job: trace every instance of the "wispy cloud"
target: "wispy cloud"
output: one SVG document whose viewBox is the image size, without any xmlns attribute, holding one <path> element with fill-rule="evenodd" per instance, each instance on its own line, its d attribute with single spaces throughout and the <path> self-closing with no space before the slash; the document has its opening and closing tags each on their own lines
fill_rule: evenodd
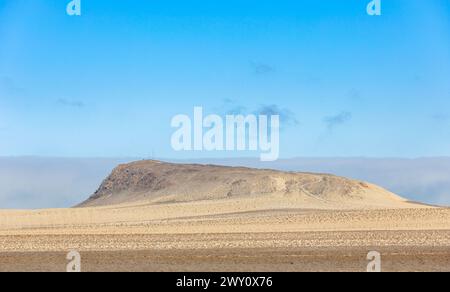
<svg viewBox="0 0 450 292">
<path fill-rule="evenodd" d="M 248 113 L 248 108 L 240 104 L 236 101 L 232 99 L 224 99 L 223 102 L 222 106 L 219 109 L 219 110 L 227 115 L 237 115 L 244 114 Z"/>
<path fill-rule="evenodd" d="M 57 102 L 58 105 L 68 107 L 81 108 L 85 107 L 85 104 L 81 101 L 72 100 L 62 99 L 58 99 Z"/>
<path fill-rule="evenodd" d="M 431 119 L 438 123 L 445 123 L 449 121 L 450 120 L 450 116 L 448 114 L 442 113 L 438 113 L 431 115 Z"/>
<path fill-rule="evenodd" d="M 14 94 L 19 93 L 23 91 L 23 88 L 20 87 L 14 79 L 8 76 L 2 76 L 0 79 L 0 92 L 3 92 L 9 94 Z"/>
<path fill-rule="evenodd" d="M 288 109 L 284 108 L 281 108 L 277 105 L 274 104 L 270 105 L 263 105 L 253 113 L 257 114 L 255 115 L 268 115 L 266 116 L 278 115 L 280 118 L 280 122 L 285 126 L 294 126 L 299 124 L 299 122 L 296 117 L 294 113 Z"/>
<path fill-rule="evenodd" d="M 352 88 L 348 93 L 349 100 L 350 99 L 354 101 L 358 101 L 362 100 L 363 96 L 362 98 L 362 93 L 358 90 L 354 88 Z"/>
<path fill-rule="evenodd" d="M 345 111 L 333 116 L 328 116 L 324 118 L 324 121 L 329 131 L 333 131 L 335 127 L 344 124 L 348 122 L 352 119 L 352 113 L 347 111 Z"/>
<path fill-rule="evenodd" d="M 220 107 L 216 109 L 218 111 L 226 115 L 246 115 L 250 114 L 259 115 L 265 115 L 270 116 L 277 115 L 280 117 L 281 127 L 291 126 L 295 126 L 300 124 L 294 113 L 288 109 L 275 104 L 267 105 L 260 105 L 257 109 L 252 109 L 240 104 L 232 99 L 225 99 Z"/>
<path fill-rule="evenodd" d="M 250 65 L 254 75 L 263 75 L 270 74 L 276 72 L 276 68 L 275 67 L 268 64 L 256 62 L 250 62 Z"/>
</svg>

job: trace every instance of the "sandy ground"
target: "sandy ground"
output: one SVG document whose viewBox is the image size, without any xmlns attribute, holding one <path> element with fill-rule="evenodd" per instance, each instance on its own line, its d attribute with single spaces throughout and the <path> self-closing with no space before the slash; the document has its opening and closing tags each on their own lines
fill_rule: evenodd
<svg viewBox="0 0 450 292">
<path fill-rule="evenodd" d="M 394 228 L 419 229 L 424 228 L 445 229 L 449 227 L 448 209 L 439 209 L 407 202 L 394 200 L 379 200 L 378 204 L 365 200 L 342 204 L 316 198 L 280 195 L 265 195 L 231 199 L 208 200 L 180 203 L 167 203 L 141 202 L 102 207 L 26 211 L 10 210 L 0 211 L 0 235 L 2 231 L 21 230 L 65 229 L 64 233 L 79 228 L 97 229 L 112 226 L 114 231 L 121 226 L 136 228 L 143 225 L 145 232 L 158 233 L 177 233 L 252 232 L 272 230 L 270 226 L 275 225 L 278 231 L 331 230 L 361 230 L 383 228 L 389 227 Z"/>
<path fill-rule="evenodd" d="M 181 271 L 204 272 L 271 272 L 275 271 L 292 272 L 333 271 L 366 272 L 368 262 L 366 258 L 368 252 L 375 249 L 381 253 L 382 257 L 381 267 L 383 272 L 396 272 L 400 271 L 417 272 L 426 272 L 430 271 L 443 272 L 450 272 L 450 252 L 448 248 L 436 247 L 411 247 L 407 249 L 395 246 L 380 247 L 357 248 L 342 247 L 338 248 L 278 248 L 237 249 L 233 248 L 221 249 L 211 249 L 139 250 L 95 251 L 81 252 L 81 271 L 101 272 L 105 271 L 124 272 L 140 272 L 144 271 L 157 272 L 177 272 Z M 41 271 L 62 272 L 66 271 L 67 260 L 65 252 L 1 252 L 0 257 L 0 272 L 21 271 Z"/>
<path fill-rule="evenodd" d="M 379 251 L 382 256 L 382 271 L 450 271 L 450 231 L 386 231 L 330 232 L 316 232 L 231 234 L 198 234 L 158 235 L 140 234 L 130 235 L 126 234 L 82 235 L 29 235 L 1 236 L 0 240 L 7 251 L 0 252 L 0 271 L 65 271 L 67 263 L 66 256 L 69 250 L 81 251 L 82 271 L 232 271 L 253 272 L 276 271 L 346 271 L 365 272 L 368 262 L 366 258 L 369 251 Z"/>
<path fill-rule="evenodd" d="M 74 249 L 82 254 L 82 271 L 361 271 L 365 271 L 368 262 L 366 258 L 369 251 L 379 251 L 382 255 L 382 266 L 384 271 L 450 271 L 450 209 L 433 208 L 409 204 L 396 209 L 348 209 L 330 210 L 325 203 L 317 203 L 314 209 L 289 208 L 294 203 L 274 198 L 248 199 L 154 205 L 145 203 L 94 208 L 29 211 L 0 211 L 0 271 L 64 271 L 67 263 L 66 253 Z"/>
</svg>

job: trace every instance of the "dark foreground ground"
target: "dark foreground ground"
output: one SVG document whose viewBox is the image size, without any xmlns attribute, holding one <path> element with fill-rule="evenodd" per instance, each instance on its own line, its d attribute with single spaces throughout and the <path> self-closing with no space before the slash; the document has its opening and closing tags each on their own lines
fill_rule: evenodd
<svg viewBox="0 0 450 292">
<path fill-rule="evenodd" d="M 259 272 L 282 271 L 294 272 L 307 271 L 339 271 L 366 272 L 368 263 L 367 256 L 368 252 L 374 250 L 380 252 L 382 256 L 382 270 L 386 272 L 394 271 L 399 272 L 405 271 L 418 272 L 429 271 L 450 272 L 450 249 L 441 247 L 437 248 L 410 247 L 406 249 L 401 247 L 375 248 L 326 248 L 316 249 L 312 248 L 268 249 L 175 250 L 171 251 L 152 250 L 138 251 L 121 251 L 81 252 L 81 269 L 86 272 L 117 271 L 132 272 L 136 271 L 167 272 L 173 271 L 178 272 L 200 271 L 211 272 Z M 64 252 L 2 252 L 0 256 L 0 271 L 4 272 L 21 271 L 38 271 L 65 272 L 68 261 Z"/>
</svg>

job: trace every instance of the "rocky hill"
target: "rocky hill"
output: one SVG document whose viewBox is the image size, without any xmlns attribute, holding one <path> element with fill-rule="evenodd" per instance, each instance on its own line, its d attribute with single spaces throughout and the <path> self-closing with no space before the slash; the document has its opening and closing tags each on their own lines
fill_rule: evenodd
<svg viewBox="0 0 450 292">
<path fill-rule="evenodd" d="M 299 173 L 223 166 L 174 164 L 157 161 L 141 161 L 118 166 L 93 195 L 78 207 L 104 206 L 127 203 L 144 202 L 158 204 L 178 203 L 211 200 L 220 200 L 256 197 L 260 198 L 277 196 L 281 200 L 293 202 L 299 208 L 314 208 L 316 204 L 327 205 L 331 208 L 343 208 L 379 206 L 383 207 L 409 205 L 407 201 L 377 186 L 363 182 L 325 174 Z"/>
</svg>

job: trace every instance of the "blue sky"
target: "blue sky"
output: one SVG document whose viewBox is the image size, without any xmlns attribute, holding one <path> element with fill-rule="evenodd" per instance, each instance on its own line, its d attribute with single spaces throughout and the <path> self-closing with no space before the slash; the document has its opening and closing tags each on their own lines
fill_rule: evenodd
<svg viewBox="0 0 450 292">
<path fill-rule="evenodd" d="M 82 0 L 82 17 L 68 17 L 64 8 L 70 0 L 0 0 L 0 156 L 127 157 L 151 157 L 178 158 L 248 156 L 252 153 L 176 153 L 171 150 L 170 137 L 174 131 L 170 126 L 171 117 L 178 114 L 192 114 L 194 106 L 203 106 L 208 113 L 223 113 L 235 109 L 252 112 L 269 107 L 276 109 L 286 117 L 281 136 L 281 157 L 314 156 L 416 157 L 429 156 L 450 156 L 450 0 L 383 0 L 382 17 L 371 17 L 366 14 L 367 0 L 288 1 L 260 0 L 194 1 Z"/>
</svg>

